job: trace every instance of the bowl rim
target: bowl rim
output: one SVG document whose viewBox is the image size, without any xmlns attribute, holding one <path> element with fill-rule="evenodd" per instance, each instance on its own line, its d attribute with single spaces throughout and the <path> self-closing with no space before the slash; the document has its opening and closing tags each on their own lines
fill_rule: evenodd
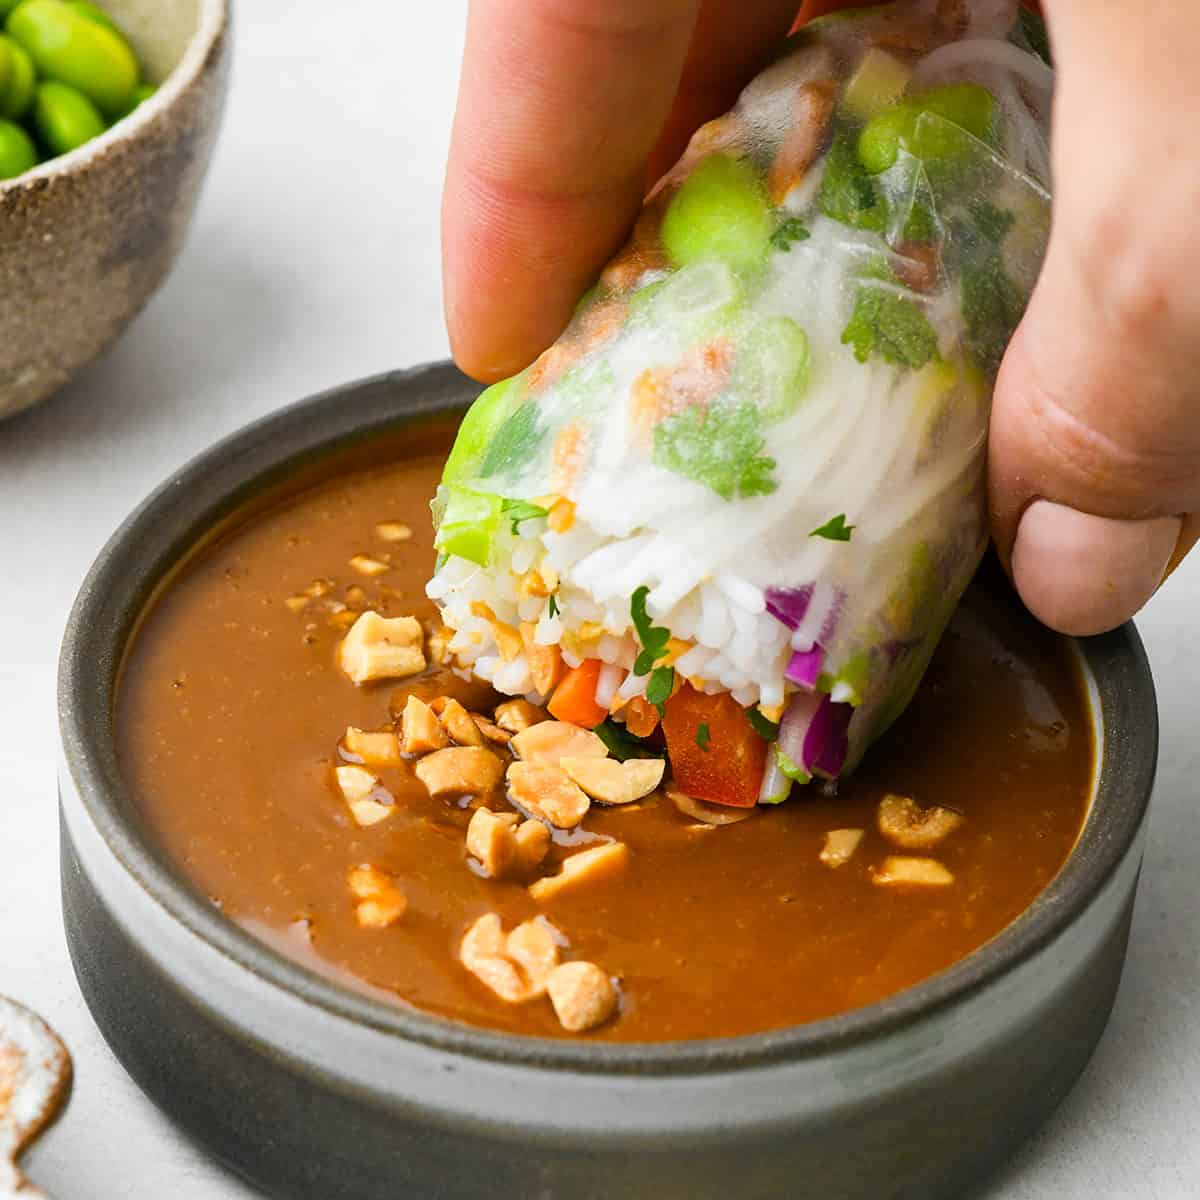
<svg viewBox="0 0 1200 1200">
<path fill-rule="evenodd" d="M 1072 855 L 1028 910 L 983 946 L 947 969 L 881 1001 L 821 1021 L 736 1037 L 670 1042 L 591 1043 L 490 1031 L 351 991 L 287 958 L 228 919 L 195 891 L 128 814 L 135 811 L 118 772 L 112 729 L 112 702 L 125 645 L 154 590 L 204 532 L 253 498 L 271 491 L 299 467 L 335 456 L 380 435 L 463 410 L 480 388 L 448 362 L 435 362 L 334 387 L 255 421 L 192 458 L 137 506 L 104 546 L 85 578 L 67 623 L 59 662 L 58 707 L 65 768 L 91 821 L 122 868 L 159 907 L 208 946 L 264 982 L 336 1017 L 443 1051 L 528 1067 L 610 1075 L 680 1075 L 745 1069 L 832 1053 L 887 1034 L 976 994 L 1054 941 L 1088 908 L 1137 842 L 1150 798 L 1157 759 L 1158 721 L 1152 677 L 1140 638 L 1132 624 L 1076 643 L 1090 674 L 1101 758 L 1091 810 Z"/>
<path fill-rule="evenodd" d="M 19 175 L 0 181 L 0 198 L 27 187 L 35 186 L 86 167 L 117 142 L 133 139 L 162 112 L 174 104 L 177 98 L 202 74 L 215 46 L 227 29 L 229 23 L 231 0 L 198 0 L 200 18 L 179 60 L 151 97 L 126 116 L 116 121 L 100 134 L 74 149 L 40 163 Z"/>
</svg>

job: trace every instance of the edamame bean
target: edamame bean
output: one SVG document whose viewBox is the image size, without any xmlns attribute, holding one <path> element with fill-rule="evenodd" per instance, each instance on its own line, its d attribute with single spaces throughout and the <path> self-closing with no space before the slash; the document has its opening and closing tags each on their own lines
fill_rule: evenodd
<svg viewBox="0 0 1200 1200">
<path fill-rule="evenodd" d="M 0 120 L 0 179 L 10 179 L 22 174 L 37 164 L 38 156 L 34 144 L 23 128 L 9 120 Z"/>
<path fill-rule="evenodd" d="M 143 103 L 156 93 L 158 87 L 148 83 L 138 84 L 134 90 L 128 107 L 117 119 L 122 119 L 130 115 Z"/>
<path fill-rule="evenodd" d="M 93 20 L 83 17 L 61 0 L 24 0 L 8 17 L 7 32 L 28 51 L 39 74 L 49 80 L 71 86 L 86 97 L 104 114 L 117 118 L 127 107 L 139 77 L 138 61 L 123 37 Z"/>
<path fill-rule="evenodd" d="M 32 60 L 24 48 L 7 36 L 0 34 L 0 47 L 4 48 L 0 53 L 7 52 L 9 67 L 6 81 L 0 88 L 0 116 L 10 118 L 20 117 L 27 111 L 32 101 L 36 78 Z"/>
<path fill-rule="evenodd" d="M 45 145 L 55 154 L 63 154 L 87 142 L 106 130 L 103 118 L 85 94 L 59 81 L 48 80 L 36 85 L 33 118 L 38 133 Z"/>
<path fill-rule="evenodd" d="M 764 187 L 757 171 L 748 163 L 724 154 L 714 154 L 699 164 L 690 174 L 672 201 L 662 222 L 661 239 L 664 247 L 677 266 L 704 259 L 718 259 L 736 270 L 752 270 L 762 264 L 768 252 L 772 225 Z"/>
<path fill-rule="evenodd" d="M 869 172 L 880 173 L 895 164 L 902 146 L 921 159 L 950 158 L 963 149 L 964 140 L 957 131 L 948 130 L 938 122 L 920 122 L 921 116 L 930 113 L 982 140 L 989 140 L 993 133 L 996 114 L 995 99 L 988 90 L 972 82 L 945 85 L 899 103 L 873 117 L 863 128 L 857 143 L 858 159 Z"/>
<path fill-rule="evenodd" d="M 102 8 L 89 0 L 65 0 L 66 4 L 82 17 L 91 20 L 116 33 L 121 33 L 120 29 L 109 14 Z"/>
</svg>

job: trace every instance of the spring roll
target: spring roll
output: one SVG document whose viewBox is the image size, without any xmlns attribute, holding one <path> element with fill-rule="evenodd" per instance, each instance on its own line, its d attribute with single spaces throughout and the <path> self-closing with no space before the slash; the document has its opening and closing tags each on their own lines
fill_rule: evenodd
<svg viewBox="0 0 1200 1200">
<path fill-rule="evenodd" d="M 699 799 L 741 806 L 784 799 L 793 783 L 846 773 L 906 706 L 986 546 L 984 459 L 993 378 L 1043 261 L 1051 214 L 1047 133 L 1053 78 L 1014 2 L 904 1 L 812 21 L 743 92 L 734 109 L 703 127 L 647 200 L 628 243 L 607 266 L 559 340 L 525 371 L 484 391 L 464 419 L 434 503 L 439 561 L 427 591 L 442 609 L 450 663 L 509 694 L 525 696 L 635 752 L 661 723 L 677 786 Z"/>
</svg>

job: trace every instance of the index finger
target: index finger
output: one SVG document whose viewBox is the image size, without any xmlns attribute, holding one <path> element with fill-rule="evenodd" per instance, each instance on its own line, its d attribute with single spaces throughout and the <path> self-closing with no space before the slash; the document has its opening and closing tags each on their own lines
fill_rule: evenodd
<svg viewBox="0 0 1200 1200">
<path fill-rule="evenodd" d="M 663 125 L 677 87 L 700 0 L 472 0 L 443 204 L 443 264 L 447 323 L 455 358 L 466 371 L 487 382 L 516 372 L 557 336 L 600 263 L 616 249 L 642 200 L 644 163 Z"/>
</svg>

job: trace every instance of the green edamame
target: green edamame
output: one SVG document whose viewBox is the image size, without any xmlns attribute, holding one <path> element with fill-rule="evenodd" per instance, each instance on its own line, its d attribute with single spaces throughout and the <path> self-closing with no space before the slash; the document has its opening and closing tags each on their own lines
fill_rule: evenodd
<svg viewBox="0 0 1200 1200">
<path fill-rule="evenodd" d="M 932 114 L 982 140 L 988 140 L 992 134 L 996 115 L 996 101 L 988 90 L 974 83 L 956 83 L 942 86 L 896 104 L 871 118 L 863 128 L 857 142 L 857 156 L 862 165 L 875 175 L 894 166 L 902 147 L 924 160 L 950 158 L 962 149 L 962 135 L 946 130 L 944 125 L 919 121 L 926 114 Z"/>
<path fill-rule="evenodd" d="M 88 97 L 78 90 L 58 81 L 48 80 L 37 85 L 34 102 L 33 121 L 39 135 L 47 148 L 56 154 L 64 154 L 97 136 L 105 130 L 105 123 L 99 112 Z"/>
<path fill-rule="evenodd" d="M 660 240 L 674 263 L 683 265 L 704 259 L 718 259 L 736 270 L 750 271 L 762 265 L 768 253 L 772 222 L 764 187 L 755 168 L 745 161 L 722 154 L 714 154 L 700 164 L 689 176 L 673 199 L 662 221 Z"/>
<path fill-rule="evenodd" d="M 0 34 L 0 54 L 7 54 L 9 68 L 6 81 L 0 87 L 0 117 L 15 118 L 23 116 L 31 104 L 36 80 L 35 71 L 32 60 L 24 48 L 7 36 Z"/>
<path fill-rule="evenodd" d="M 25 0 L 7 17 L 7 33 L 29 53 L 39 74 L 48 80 L 70 86 L 86 97 L 101 113 L 115 118 L 126 110 L 139 79 L 138 64 L 132 50 L 123 37 L 101 24 L 80 14 L 62 0 Z"/>
<path fill-rule="evenodd" d="M 65 0 L 66 4 L 81 16 L 93 21 L 114 32 L 120 34 L 121 30 L 109 14 L 97 4 L 93 3 L 89 0 Z"/>
<path fill-rule="evenodd" d="M 0 120 L 0 179 L 11 179 L 24 173 L 37 164 L 38 158 L 36 149 L 31 139 L 22 127 L 8 120 Z"/>
<path fill-rule="evenodd" d="M 137 86 L 131 96 L 128 108 L 119 115 L 118 120 L 130 115 L 143 103 L 156 93 L 157 86 L 147 83 L 142 83 Z"/>
</svg>

